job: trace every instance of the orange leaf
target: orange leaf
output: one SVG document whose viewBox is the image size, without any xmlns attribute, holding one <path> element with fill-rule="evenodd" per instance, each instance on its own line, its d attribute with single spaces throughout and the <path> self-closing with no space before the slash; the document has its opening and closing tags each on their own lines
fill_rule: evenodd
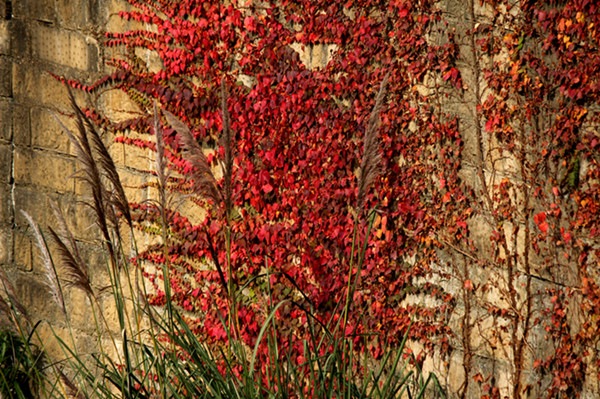
<svg viewBox="0 0 600 399">
<path fill-rule="evenodd" d="M 464 283 L 464 288 L 470 291 L 472 291 L 474 288 L 473 284 L 471 280 L 466 280 Z"/>
</svg>

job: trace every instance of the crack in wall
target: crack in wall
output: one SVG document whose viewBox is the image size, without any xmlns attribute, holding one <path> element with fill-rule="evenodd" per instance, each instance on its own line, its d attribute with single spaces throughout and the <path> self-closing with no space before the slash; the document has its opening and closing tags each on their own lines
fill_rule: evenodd
<svg viewBox="0 0 600 399">
<path fill-rule="evenodd" d="M 4 3 L 4 19 L 7 20 L 11 20 L 12 18 L 12 11 L 13 9 L 11 0 L 6 0 Z"/>
<path fill-rule="evenodd" d="M 10 148 L 11 146 L 9 173 L 10 200 L 9 217 L 9 224 L 11 228 L 9 257 L 8 261 L 12 264 L 15 260 L 14 251 L 15 253 L 14 242 L 14 233 L 16 229 L 16 202 L 15 189 L 16 187 L 14 174 L 15 168 L 15 157 L 16 149 L 14 135 L 14 131 L 12 123 L 9 125 L 10 133 Z"/>
</svg>

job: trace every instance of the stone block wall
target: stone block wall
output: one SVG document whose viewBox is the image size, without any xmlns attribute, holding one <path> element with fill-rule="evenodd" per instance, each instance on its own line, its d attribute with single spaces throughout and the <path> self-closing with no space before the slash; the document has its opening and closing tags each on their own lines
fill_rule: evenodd
<svg viewBox="0 0 600 399">
<path fill-rule="evenodd" d="M 100 27 L 113 31 L 132 29 L 134 23 L 121 20 L 116 13 L 127 5 L 119 0 L 0 0 L 0 265 L 16 284 L 22 303 L 43 319 L 57 321 L 61 317 L 44 284 L 44 273 L 21 210 L 28 212 L 42 227 L 56 224 L 47 200 L 55 200 L 64 211 L 91 265 L 102 265 L 104 261 L 95 241 L 97 236 L 91 213 L 81 202 L 87 192 L 80 183 L 71 178 L 78 168 L 72 147 L 55 119 L 56 114 L 71 112 L 66 88 L 48 72 L 88 82 L 108 72 L 103 62 L 103 49 L 99 46 L 96 35 Z M 486 370 L 498 376 L 496 383 L 504 388 L 503 393 L 510 397 L 510 353 L 490 349 L 492 341 L 498 340 L 498 347 L 506 347 L 507 334 L 494 335 L 500 328 L 479 309 L 468 310 L 460 300 L 453 320 L 455 331 L 460 330 L 465 314 L 481 322 L 464 343 L 457 342 L 449 359 L 433 359 L 425 366 L 437 372 L 441 380 L 456 392 L 466 379 L 473 380 L 474 376 L 464 374 L 465 345 L 470 345 L 478 370 Z M 463 179 L 481 191 L 476 177 L 477 144 L 474 138 L 477 122 L 473 117 L 476 100 L 471 88 L 461 100 L 445 104 L 446 110 L 459 116 L 465 140 Z M 138 149 L 126 149 L 120 144 L 111 144 L 109 151 L 122 166 L 120 171 L 130 200 L 139 202 L 149 197 L 147 191 L 135 188 L 145 182 L 146 177 L 141 171 L 152 167 L 151 155 Z M 79 105 L 88 105 L 91 100 L 113 120 L 129 119 L 138 110 L 121 91 L 111 90 L 94 100 L 76 92 Z M 67 292 L 67 305 L 75 309 L 71 314 L 83 342 L 90 341 L 90 303 L 79 291 Z M 310 48 L 292 45 L 308 67 L 323 67 L 334 50 L 334 46 L 317 46 Z M 485 221 L 473 218 L 470 228 L 480 253 L 486 254 L 491 228 Z M 469 43 L 460 43 L 464 62 L 459 66 L 468 86 L 473 88 L 480 84 L 470 72 L 472 61 Z M 489 271 L 472 269 L 474 283 L 479 284 L 491 279 Z M 446 0 L 448 10 L 459 16 L 465 6 L 460 0 Z M 475 22 L 464 18 L 454 21 L 449 20 L 459 30 Z M 458 292 L 461 288 L 451 281 L 445 286 L 449 291 Z M 73 129 L 73 122 L 61 116 L 62 122 Z M 92 283 L 103 286 L 99 272 Z M 449 255 L 448 264 L 461 265 Z M 474 298 L 493 301 L 492 294 L 485 298 Z M 539 348 L 543 348 L 545 342 L 540 338 Z M 479 15 L 485 17 L 485 10 L 479 10 Z M 535 384 L 535 376 L 531 374 L 531 383 Z"/>
<path fill-rule="evenodd" d="M 89 83 L 106 72 L 97 38 L 97 31 L 108 24 L 125 5 L 121 1 L 77 0 L 0 0 L 0 265 L 15 284 L 21 301 L 37 318 L 60 323 L 62 316 L 53 301 L 44 282 L 45 278 L 38 251 L 31 239 L 31 232 L 22 211 L 29 213 L 43 230 L 48 226 L 57 225 L 48 201 L 56 201 L 64 213 L 92 268 L 100 268 L 104 263 L 96 238 L 93 215 L 83 202 L 88 192 L 73 176 L 79 168 L 70 143 L 56 119 L 57 115 L 65 125 L 74 130 L 74 122 L 65 115 L 72 112 L 66 87 L 49 73 Z M 74 310 L 71 314 L 73 325 L 78 326 L 77 336 L 90 337 L 91 330 L 89 300 L 79 292 L 67 289 L 65 301 Z M 143 181 L 143 175 L 130 168 L 122 172 L 134 187 Z M 132 107 L 121 101 L 99 105 L 115 114 L 122 107 Z M 89 106 L 93 100 L 82 93 L 74 93 L 80 106 Z M 98 275 L 91 271 L 92 284 L 106 285 Z M 129 194 L 138 199 L 143 195 L 131 189 Z M 125 154 L 116 144 L 110 152 Z M 50 330 L 42 328 L 42 338 L 50 336 Z M 112 142 L 111 138 L 105 137 L 107 145 Z"/>
</svg>

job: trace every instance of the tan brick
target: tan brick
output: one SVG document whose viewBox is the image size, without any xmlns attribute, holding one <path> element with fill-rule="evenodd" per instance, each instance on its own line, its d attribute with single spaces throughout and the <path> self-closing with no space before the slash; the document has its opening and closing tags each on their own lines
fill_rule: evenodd
<svg viewBox="0 0 600 399">
<path fill-rule="evenodd" d="M 59 314 L 58 307 L 56 303 L 52 298 L 49 291 L 49 287 L 42 281 L 33 280 L 30 273 L 19 273 L 17 278 L 15 280 L 15 286 L 20 300 L 27 310 L 32 314 L 51 320 L 58 320 Z"/>
<path fill-rule="evenodd" d="M 164 65 L 162 60 L 159 55 L 156 51 L 143 48 L 136 48 L 135 53 L 139 58 L 145 62 L 146 66 L 151 73 L 157 73 L 164 69 Z"/>
<path fill-rule="evenodd" d="M 20 0 L 12 2 L 13 8 L 13 17 L 20 19 L 31 19 L 46 22 L 54 22 L 56 18 L 55 13 L 55 7 L 54 0 Z"/>
<path fill-rule="evenodd" d="M 29 55 L 30 51 L 30 46 L 29 33 L 26 22 L 18 19 L 14 19 L 10 21 L 9 29 L 10 35 L 10 51 L 11 55 L 16 56 L 25 56 Z"/>
<path fill-rule="evenodd" d="M 72 112 L 72 108 L 69 99 L 65 85 L 52 76 L 47 72 L 39 69 L 35 66 L 29 63 L 13 62 L 12 69 L 13 89 L 13 96 L 16 102 L 20 104 L 41 106 L 42 105 L 65 112 Z M 74 94 L 78 103 L 83 105 L 85 96 L 82 92 L 74 91 Z"/>
<path fill-rule="evenodd" d="M 52 111 L 42 108 L 31 108 L 31 127 L 32 141 L 31 145 L 34 147 L 55 150 L 64 153 L 69 153 L 70 147 L 70 143 L 68 137 L 57 121 Z M 62 119 L 63 124 L 73 131 L 74 129 L 72 120 L 63 118 Z"/>
<path fill-rule="evenodd" d="M 12 63 L 10 59 L 6 56 L 0 56 L 0 97 L 12 97 L 13 93 L 12 86 L 12 75 L 11 71 L 12 67 Z"/>
<path fill-rule="evenodd" d="M 68 98 L 66 86 L 47 73 L 41 72 L 43 73 L 37 72 L 37 81 L 39 90 L 37 98 L 44 104 L 53 107 L 57 107 L 62 110 L 71 111 L 71 106 Z M 35 99 L 35 94 L 32 95 Z"/>
<path fill-rule="evenodd" d="M 102 249 L 97 241 L 93 243 L 89 243 L 78 241 L 78 248 L 82 257 L 86 263 L 85 266 L 93 286 L 98 287 L 102 287 L 106 286 L 106 282 L 110 281 L 107 273 L 106 272 L 106 256 L 104 250 Z"/>
<path fill-rule="evenodd" d="M 49 359 L 64 359 L 64 350 L 61 348 L 60 343 L 57 339 L 58 336 L 65 343 L 71 343 L 71 335 L 69 329 L 64 327 L 53 325 L 51 326 L 47 323 L 40 323 L 36 331 L 37 333 L 35 338 L 40 348 L 43 348 L 44 352 Z"/>
<path fill-rule="evenodd" d="M 338 49 L 338 46 L 334 44 L 318 44 L 313 47 L 312 52 L 312 58 L 311 63 L 313 68 L 322 68 L 326 67 L 329 62 L 333 57 L 333 56 Z"/>
<path fill-rule="evenodd" d="M 13 111 L 13 107 L 11 103 L 7 100 L 0 100 L 0 142 L 4 141 L 7 142 L 11 140 L 12 136 L 12 123 L 11 118 Z"/>
<path fill-rule="evenodd" d="M 28 107 L 14 104 L 12 112 L 12 132 L 15 145 L 28 146 L 31 144 L 30 112 Z"/>
<path fill-rule="evenodd" d="M 0 144 L 0 183 L 9 183 L 11 178 L 12 158 L 12 149 L 10 144 Z"/>
<path fill-rule="evenodd" d="M 47 211 L 48 207 L 48 195 L 39 191 L 36 188 L 17 185 L 14 189 L 15 222 L 18 227 L 23 228 L 27 227 L 28 223 L 22 213 L 22 210 L 31 215 L 35 222 L 43 226 L 46 224 Z"/>
<path fill-rule="evenodd" d="M 134 146 L 126 146 L 124 166 L 135 169 L 143 171 L 153 169 L 155 162 L 154 157 L 154 153 L 150 150 L 146 149 L 142 149 L 138 147 Z"/>
<path fill-rule="evenodd" d="M 122 166 L 125 161 L 125 155 L 128 148 L 129 147 L 122 143 L 111 142 L 107 147 L 109 154 L 115 163 Z"/>
<path fill-rule="evenodd" d="M 96 242 L 100 236 L 99 230 L 96 224 L 96 216 L 92 208 L 84 202 L 92 201 L 90 199 L 81 199 L 71 202 L 65 206 L 62 207 L 63 214 L 73 235 L 76 239 L 91 242 Z M 55 219 L 49 217 L 50 220 Z"/>
<path fill-rule="evenodd" d="M 58 22 L 60 26 L 71 28 L 79 28 L 88 26 L 90 19 L 90 2 L 77 0 L 56 0 L 57 23 Z"/>
<path fill-rule="evenodd" d="M 464 368 L 462 366 L 462 358 L 463 354 L 458 351 L 453 351 L 451 355 L 450 355 L 448 371 L 448 380 L 450 392 L 456 392 L 464 382 L 465 378 Z"/>
<path fill-rule="evenodd" d="M 84 36 L 77 33 L 40 24 L 32 27 L 31 38 L 32 36 L 32 53 L 34 57 L 38 57 L 46 61 L 83 70 L 88 70 L 89 64 L 88 45 Z"/>
<path fill-rule="evenodd" d="M 203 208 L 189 200 L 182 202 L 178 210 L 181 214 L 187 218 L 193 224 L 201 224 L 205 219 L 207 215 L 207 211 Z"/>
<path fill-rule="evenodd" d="M 124 188 L 127 198 L 129 202 L 136 202 L 138 203 L 147 199 L 147 195 L 148 189 L 140 187 L 148 181 L 148 176 L 140 173 L 124 169 L 119 171 L 121 182 Z"/>
<path fill-rule="evenodd" d="M 73 342 L 79 353 L 98 353 L 98 348 L 95 344 L 95 336 L 90 330 L 82 327 L 88 327 L 94 323 L 90 313 L 88 322 L 83 326 L 76 326 L 82 328 L 68 328 L 64 326 L 64 315 L 58 314 L 51 327 L 49 323 L 40 323 L 36 331 L 38 336 L 34 337 L 38 346 L 44 349 L 44 353 L 48 359 L 56 360 L 65 359 L 66 344 L 70 350 L 74 350 Z M 78 380 L 71 376 L 73 382 Z M 65 369 L 65 373 L 69 374 L 69 370 Z M 64 342 L 61 345 L 60 341 Z"/>
<path fill-rule="evenodd" d="M 91 302 L 86 294 L 80 289 L 74 287 L 67 290 L 65 297 L 65 303 L 71 322 L 76 326 L 83 328 L 93 328 L 94 323 L 93 322 Z"/>
<path fill-rule="evenodd" d="M 113 332 L 119 331 L 119 318 L 116 307 L 114 306 L 113 295 L 107 295 L 103 301 L 103 312 L 107 322 Z"/>
<path fill-rule="evenodd" d="M 124 0 L 110 0 L 105 3 L 106 7 L 106 11 L 109 15 L 112 14 L 116 14 L 120 11 L 125 10 L 129 10 L 132 8 L 131 5 Z"/>
<path fill-rule="evenodd" d="M 4 229 L 0 229 L 0 265 L 9 263 L 12 247 L 12 236 L 10 230 L 2 228 Z"/>
<path fill-rule="evenodd" d="M 13 94 L 14 98 L 20 102 L 25 99 L 29 97 L 31 92 L 35 86 L 34 77 L 30 67 L 18 62 L 13 62 L 12 71 L 12 80 L 14 85 L 14 89 Z"/>
<path fill-rule="evenodd" d="M 69 31 L 43 25 L 39 25 L 32 28 L 32 52 L 33 56 L 49 62 L 85 71 L 98 71 L 99 67 L 99 53 L 97 41 L 91 37 L 83 35 L 77 32 Z"/>
<path fill-rule="evenodd" d="M 154 152 L 134 146 L 112 142 L 108 148 L 109 153 L 114 161 L 121 169 L 124 173 L 127 173 L 127 178 L 130 179 L 132 184 L 141 183 L 142 176 L 139 171 L 153 170 L 155 161 L 154 158 Z M 130 168 L 129 172 L 136 174 L 140 177 L 135 179 L 130 173 L 128 173 L 126 168 Z"/>
<path fill-rule="evenodd" d="M 124 1 L 120 0 L 111 0 L 108 2 L 106 2 L 106 25 L 107 31 L 112 32 L 124 32 L 129 30 L 144 29 L 144 25 L 139 22 L 131 20 L 127 21 L 119 17 L 118 14 L 120 11 L 132 9 L 131 5 Z"/>
<path fill-rule="evenodd" d="M 34 151 L 20 148 L 15 152 L 14 171 L 14 176 L 16 184 L 26 184 L 61 192 L 72 192 L 74 189 L 74 183 L 72 177 L 75 171 L 74 159 L 68 159 L 62 156 L 51 154 L 44 151 Z"/>
<path fill-rule="evenodd" d="M 11 217 L 11 209 L 12 205 L 11 196 L 11 186 L 8 184 L 0 184 L 0 226 L 4 224 L 9 222 Z"/>
<path fill-rule="evenodd" d="M 33 245 L 31 237 L 26 231 L 25 229 L 17 229 L 13 231 L 13 258 L 12 260 L 18 269 L 24 271 L 29 272 L 33 271 Z"/>
<path fill-rule="evenodd" d="M 111 294 L 106 294 L 102 300 L 102 307 L 108 325 L 111 327 L 112 331 L 116 332 L 120 331 L 119 314 L 115 304 L 114 296 Z M 129 284 L 123 277 L 121 280 L 121 286 L 122 290 L 121 294 L 125 300 L 125 324 L 130 320 L 133 324 L 134 316 L 133 318 L 134 311 L 129 290 L 128 291 Z"/>
<path fill-rule="evenodd" d="M 111 121 L 116 122 L 121 122 L 135 117 L 139 117 L 141 114 L 139 107 L 134 103 L 126 93 L 119 89 L 112 90 L 108 90 L 104 92 L 99 96 L 98 103 L 100 107 Z"/>
<path fill-rule="evenodd" d="M 11 45 L 10 47 L 11 39 L 9 26 L 9 22 L 5 20 L 0 20 L 0 55 L 9 55 L 11 50 Z"/>
<path fill-rule="evenodd" d="M 43 88 L 41 85 L 40 72 L 30 64 L 19 62 L 13 62 L 12 77 L 14 88 L 13 95 L 16 101 L 20 103 L 36 101 L 34 102 L 40 101 Z M 63 99 L 65 97 L 66 91 L 64 91 L 59 94 Z"/>
<path fill-rule="evenodd" d="M 98 43 L 95 39 L 86 36 L 87 50 L 87 71 L 93 72 L 97 72 L 102 70 L 102 66 L 103 64 L 100 55 L 100 49 Z"/>
<path fill-rule="evenodd" d="M 331 59 L 332 59 L 333 55 L 337 50 L 338 46 L 334 44 L 303 45 L 302 43 L 296 42 L 290 45 L 291 48 L 298 53 L 301 61 L 308 69 L 324 68 Z"/>
</svg>

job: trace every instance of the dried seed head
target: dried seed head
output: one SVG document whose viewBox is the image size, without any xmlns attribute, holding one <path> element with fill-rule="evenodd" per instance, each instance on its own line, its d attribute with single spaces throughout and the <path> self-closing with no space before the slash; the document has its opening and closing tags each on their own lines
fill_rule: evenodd
<svg viewBox="0 0 600 399">
<path fill-rule="evenodd" d="M 53 229 L 49 228 L 50 233 L 58 248 L 58 252 L 62 261 L 60 265 L 60 269 L 68 285 L 78 288 L 82 290 L 91 297 L 93 297 L 93 291 L 85 267 L 79 263 L 68 248 L 63 241 Z"/>
<path fill-rule="evenodd" d="M 364 147 L 358 179 L 358 191 L 356 208 L 355 209 L 357 214 L 361 214 L 364 206 L 366 194 L 369 186 L 376 179 L 380 172 L 381 155 L 378 143 L 379 118 L 385 96 L 387 83 L 389 79 L 390 73 L 385 75 L 382 81 L 376 98 L 374 107 L 369 118 L 368 125 L 364 137 Z"/>
<path fill-rule="evenodd" d="M 45 241 L 37 225 L 29 214 L 22 210 L 22 213 L 27 220 L 32 230 L 33 237 L 35 238 L 36 245 L 40 252 L 40 256 L 44 270 L 44 273 L 46 277 L 46 284 L 52 297 L 55 301 L 65 316 L 67 315 L 65 307 L 64 300 L 57 273 L 51 258 Z"/>
<path fill-rule="evenodd" d="M 10 305 L 31 324 L 31 319 L 30 319 L 26 309 L 19 300 L 16 294 L 16 290 L 14 286 L 2 268 L 0 268 L 0 284 L 2 285 L 10 303 L 9 304 L 4 300 L 2 300 L 5 305 L 10 308 Z"/>
<path fill-rule="evenodd" d="M 218 205 L 222 203 L 223 199 L 216 180 L 209 165 L 206 157 L 203 151 L 193 134 L 186 125 L 170 112 L 163 109 L 163 112 L 168 122 L 180 136 L 181 142 L 186 153 L 186 158 L 192 165 L 194 169 L 190 176 L 193 180 L 193 187 L 195 192 L 207 198 L 211 199 L 214 203 Z"/>
<path fill-rule="evenodd" d="M 222 144 L 224 148 L 225 157 L 224 166 L 224 203 L 226 215 L 230 216 L 233 207 L 232 190 L 233 156 L 233 151 L 232 134 L 230 122 L 230 117 L 227 104 L 227 91 L 224 77 L 221 81 L 221 105 L 223 125 L 223 134 L 221 138 Z"/>
</svg>

